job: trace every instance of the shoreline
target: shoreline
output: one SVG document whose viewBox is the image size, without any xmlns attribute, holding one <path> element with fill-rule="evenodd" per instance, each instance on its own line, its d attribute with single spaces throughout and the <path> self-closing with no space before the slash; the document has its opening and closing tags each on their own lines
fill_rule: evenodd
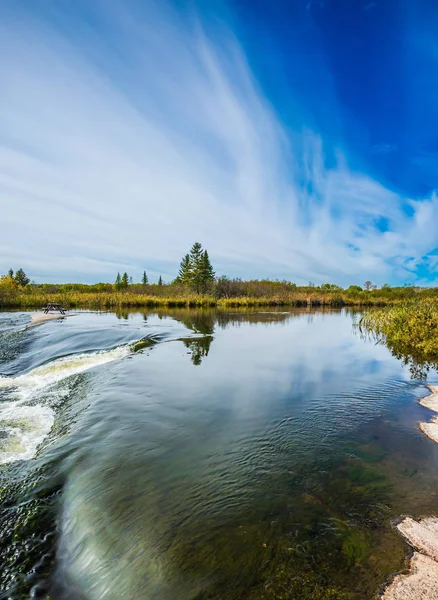
<svg viewBox="0 0 438 600">
<path fill-rule="evenodd" d="M 438 414 L 438 386 L 429 385 L 425 387 L 427 387 L 431 393 L 423 398 L 419 399 L 419 404 L 424 407 Z M 430 439 L 436 443 L 438 443 L 438 416 L 436 416 L 431 418 L 429 422 L 421 423 L 419 425 L 420 430 Z"/>
<path fill-rule="evenodd" d="M 22 291 L 7 296 L 3 295 L 0 288 L 0 307 L 6 309 L 37 309 L 51 301 L 61 304 L 67 309 L 86 308 L 105 310 L 111 308 L 155 308 L 159 307 L 180 308 L 214 308 L 263 307 L 318 307 L 337 308 L 348 307 L 360 309 L 375 307 L 381 308 L 401 304 L 405 298 L 395 294 L 382 294 L 365 291 L 358 293 L 351 293 L 345 290 L 334 292 L 322 290 L 272 290 L 262 294 L 249 292 L 245 294 L 216 296 L 211 294 L 202 294 L 188 293 L 170 289 L 161 292 L 151 291 L 142 292 L 136 289 L 123 292 L 119 291 L 95 292 L 54 291 L 49 293 L 37 290 Z"/>
<path fill-rule="evenodd" d="M 405 516 L 394 526 L 412 548 L 414 552 L 410 559 L 408 571 L 396 575 L 380 596 L 381 600 L 422 600 L 438 598 L 438 517 L 433 516 L 421 518 L 416 520 L 409 516 Z M 431 393 L 418 400 L 418 404 L 438 414 L 438 386 L 426 385 Z M 429 421 L 419 423 L 419 430 L 431 440 L 438 444 L 438 416 L 433 416 Z"/>
</svg>

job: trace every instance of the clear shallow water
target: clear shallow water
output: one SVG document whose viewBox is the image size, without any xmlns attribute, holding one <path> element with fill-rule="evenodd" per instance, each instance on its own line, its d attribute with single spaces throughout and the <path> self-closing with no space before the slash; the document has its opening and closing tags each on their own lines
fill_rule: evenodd
<svg viewBox="0 0 438 600">
<path fill-rule="evenodd" d="M 2 581 L 5 597 L 77 599 L 332 598 L 362 600 L 372 598 L 386 579 L 403 566 L 407 548 L 391 528 L 391 520 L 402 513 L 420 515 L 438 511 L 436 466 L 438 447 L 419 433 L 415 424 L 430 414 L 414 401 L 427 392 L 387 350 L 355 336 L 349 313 L 168 311 L 159 313 L 84 314 L 28 329 L 26 313 L 0 314 L 0 463 L 3 511 L 1 523 Z"/>
</svg>

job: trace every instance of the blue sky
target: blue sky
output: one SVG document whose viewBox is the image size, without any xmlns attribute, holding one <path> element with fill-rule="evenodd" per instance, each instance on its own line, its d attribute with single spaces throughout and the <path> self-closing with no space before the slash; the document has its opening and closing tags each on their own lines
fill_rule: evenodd
<svg viewBox="0 0 438 600">
<path fill-rule="evenodd" d="M 376 283 L 436 285 L 438 202 L 435 192 L 438 182 L 438 3 L 424 0 L 251 0 L 184 2 L 117 0 L 4 0 L 0 5 L 0 198 L 1 207 L 0 272 L 22 266 L 35 281 L 113 281 L 117 272 L 126 270 L 138 281 L 144 268 L 152 279 L 173 279 L 180 259 L 196 240 L 207 246 L 218 275 L 283 278 L 302 283 L 362 284 L 367 278 Z"/>
</svg>

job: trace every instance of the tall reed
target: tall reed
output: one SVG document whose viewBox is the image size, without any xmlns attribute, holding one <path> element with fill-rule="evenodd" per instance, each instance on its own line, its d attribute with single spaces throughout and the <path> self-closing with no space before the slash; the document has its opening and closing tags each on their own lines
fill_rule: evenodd
<svg viewBox="0 0 438 600">
<path fill-rule="evenodd" d="M 411 369 L 416 376 L 424 376 L 429 369 L 438 367 L 438 301 L 433 299 L 409 301 L 381 310 L 367 311 L 361 318 L 358 324 L 361 331 L 371 334 L 376 340 L 387 345 L 394 355 L 410 365 Z"/>
<path fill-rule="evenodd" d="M 91 292 L 85 291 L 63 291 L 37 288 L 2 290 L 0 285 L 0 306 L 7 308 L 41 308 L 49 302 L 59 303 L 68 308 L 81 308 L 108 309 L 126 307 L 210 307 L 217 306 L 226 308 L 267 306 L 328 306 L 332 307 L 353 306 L 383 306 L 387 304 L 401 302 L 397 297 L 387 298 L 373 292 L 353 293 L 346 291 L 327 292 L 318 290 L 303 291 L 299 289 L 292 291 L 276 291 L 272 295 L 254 296 L 218 297 L 211 295 L 200 295 L 166 288 L 158 293 L 142 293 L 137 290 Z"/>
</svg>

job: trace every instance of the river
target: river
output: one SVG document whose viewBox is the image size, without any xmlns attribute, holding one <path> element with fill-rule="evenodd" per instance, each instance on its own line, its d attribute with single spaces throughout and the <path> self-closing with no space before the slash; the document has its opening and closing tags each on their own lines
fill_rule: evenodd
<svg viewBox="0 0 438 600">
<path fill-rule="evenodd" d="M 2 507 L 0 524 L 1 598 L 55 598 L 59 600 L 197 600 L 218 599 L 371 600 L 391 575 L 405 567 L 408 547 L 391 525 L 400 514 L 420 515 L 438 513 L 438 446 L 419 433 L 417 423 L 431 415 L 415 401 L 426 394 L 423 381 L 412 381 L 409 370 L 384 347 L 362 337 L 353 326 L 354 315 L 347 311 L 261 311 L 178 310 L 110 313 L 82 312 L 69 318 L 29 328 L 30 316 L 23 312 L 0 312 L 0 491 Z"/>
</svg>

